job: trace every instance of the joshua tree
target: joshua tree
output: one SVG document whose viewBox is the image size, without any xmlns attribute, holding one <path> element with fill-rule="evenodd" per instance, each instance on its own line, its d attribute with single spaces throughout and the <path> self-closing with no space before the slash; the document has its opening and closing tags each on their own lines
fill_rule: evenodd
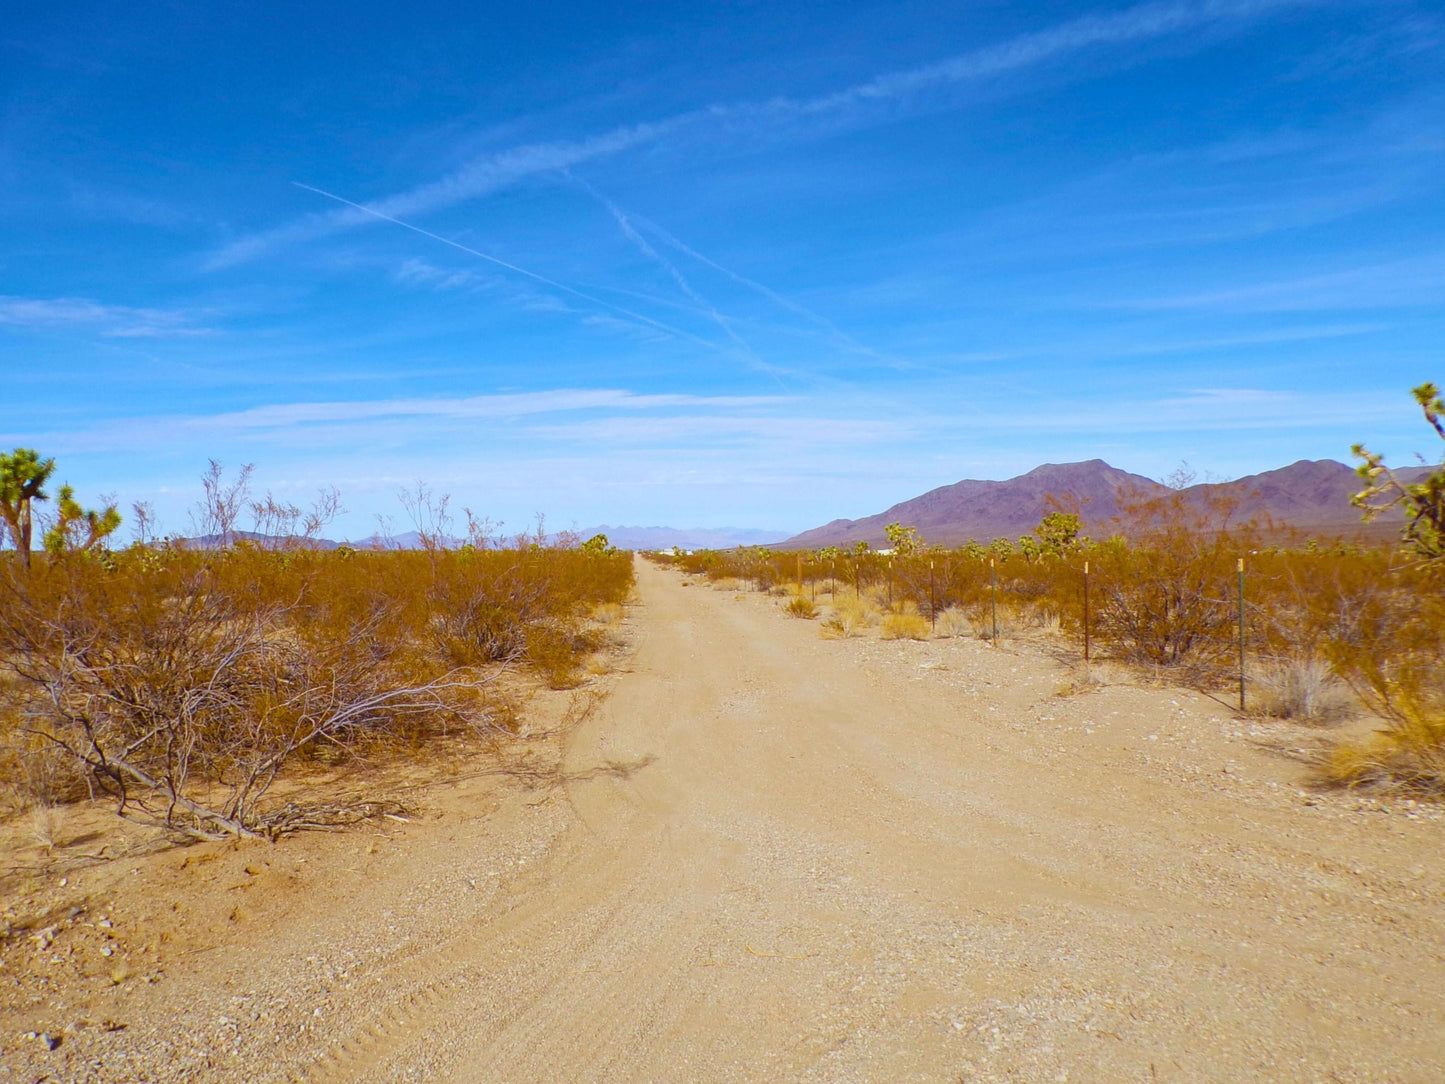
<svg viewBox="0 0 1445 1084">
<path fill-rule="evenodd" d="M 1401 532 L 1406 546 L 1424 561 L 1435 561 L 1445 557 L 1445 464 L 1417 483 L 1402 482 L 1383 462 L 1383 456 L 1371 452 L 1360 443 L 1352 447 L 1352 454 L 1363 462 L 1356 468 L 1358 474 L 1367 484 L 1366 488 L 1352 496 L 1352 503 L 1363 510 L 1363 517 L 1367 522 L 1390 508 L 1401 506 L 1408 522 Z M 1437 385 L 1427 382 L 1413 389 L 1412 393 L 1426 420 L 1441 438 L 1445 440 L 1445 405 Z"/>
<path fill-rule="evenodd" d="M 900 556 L 908 556 L 920 552 L 923 548 L 923 543 L 917 527 L 906 527 L 897 521 L 885 526 L 885 532 L 894 554 Z"/>
<path fill-rule="evenodd" d="M 1037 540 L 1037 547 L 1042 554 L 1059 556 L 1077 547 L 1081 523 L 1078 514 L 1060 511 L 1052 511 L 1045 515 L 1033 533 Z"/>
<path fill-rule="evenodd" d="M 54 458 L 41 460 L 38 453 L 32 449 L 16 448 L 12 453 L 0 453 L 0 518 L 11 542 L 15 546 L 22 568 L 29 570 L 34 526 L 33 502 L 49 499 L 42 489 L 56 468 Z"/>
<path fill-rule="evenodd" d="M 44 534 L 45 549 L 51 553 L 93 550 L 119 527 L 122 518 L 113 502 L 100 511 L 83 508 L 74 498 L 73 488 L 67 484 L 62 486 L 58 494 L 57 517 L 53 525 Z"/>
</svg>

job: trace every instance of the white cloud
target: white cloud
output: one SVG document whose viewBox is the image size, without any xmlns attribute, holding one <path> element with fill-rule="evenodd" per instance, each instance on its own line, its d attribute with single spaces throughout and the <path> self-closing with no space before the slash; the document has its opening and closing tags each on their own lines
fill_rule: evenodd
<svg viewBox="0 0 1445 1084">
<path fill-rule="evenodd" d="M 460 419 L 511 418 L 540 414 L 604 410 L 640 411 L 674 408 L 708 409 L 773 406 L 781 401 L 778 397 L 714 397 L 680 394 L 643 394 L 611 389 L 562 389 L 545 391 L 456 398 L 424 398 L 279 404 L 194 419 L 187 423 L 213 430 L 263 429 L 321 422 L 353 421 L 382 418 L 422 417 Z"/>
</svg>

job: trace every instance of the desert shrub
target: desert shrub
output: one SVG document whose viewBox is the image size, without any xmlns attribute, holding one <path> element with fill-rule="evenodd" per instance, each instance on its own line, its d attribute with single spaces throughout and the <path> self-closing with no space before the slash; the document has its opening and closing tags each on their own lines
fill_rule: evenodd
<svg viewBox="0 0 1445 1084">
<path fill-rule="evenodd" d="M 584 655 L 597 646 L 595 639 L 565 621 L 531 623 L 525 631 L 525 658 L 551 689 L 569 689 L 577 687 L 584 680 L 582 663 Z"/>
<path fill-rule="evenodd" d="M 1339 784 L 1395 787 L 1423 794 L 1445 795 L 1445 682 L 1445 599 L 1432 568 L 1404 564 L 1379 571 L 1368 589 L 1350 592 L 1346 616 L 1333 627 L 1324 647 L 1335 671 L 1383 721 L 1383 728 L 1366 740 L 1341 744 L 1325 768 L 1326 779 Z"/>
<path fill-rule="evenodd" d="M 1307 656 L 1269 660 L 1255 670 L 1249 683 L 1252 693 L 1251 703 L 1257 713 L 1271 717 L 1313 724 L 1325 724 L 1339 720 L 1350 712 L 1349 692 L 1336 677 L 1328 663 L 1319 658 Z"/>
<path fill-rule="evenodd" d="M 963 615 L 971 629 L 972 635 L 981 640 L 993 641 L 996 627 L 999 639 L 1011 637 L 1017 634 L 1018 630 L 1006 597 L 995 609 L 985 596 L 964 608 Z"/>
<path fill-rule="evenodd" d="M 118 811 L 195 835 L 263 832 L 270 824 L 262 799 L 286 764 L 323 746 L 344 751 L 391 741 L 415 744 L 452 727 L 491 728 L 498 718 L 490 690 L 503 667 L 529 665 L 551 684 L 572 680 L 580 656 L 594 647 L 583 626 L 592 606 L 619 605 L 632 584 L 629 555 L 545 548 L 408 552 L 277 550 L 241 545 L 219 550 L 139 547 L 103 557 L 75 552 L 37 560 L 28 572 L 16 561 L 0 561 L 0 678 L 10 693 L 0 705 L 0 738 L 17 776 L 56 754 L 95 791 L 115 799 Z"/>
<path fill-rule="evenodd" d="M 938 613 L 936 627 L 936 635 L 945 638 L 951 638 L 971 635 L 973 630 L 972 624 L 967 615 L 961 607 L 951 607 Z"/>
<path fill-rule="evenodd" d="M 830 613 L 822 622 L 821 631 L 824 636 L 835 638 L 849 638 L 859 634 L 873 623 L 875 617 L 860 600 L 847 596 L 840 596 L 833 605 Z"/>
<path fill-rule="evenodd" d="M 802 619 L 812 619 L 818 615 L 818 607 L 806 596 L 799 595 L 792 598 L 782 609 L 791 616 Z"/>
<path fill-rule="evenodd" d="M 929 620 L 916 612 L 887 613 L 882 618 L 880 634 L 883 639 L 892 640 L 904 639 L 917 640 L 927 640 L 931 632 Z"/>
<path fill-rule="evenodd" d="M 1372 786 L 1437 798 L 1445 795 L 1445 712 L 1437 703 L 1427 704 L 1398 697 L 1389 722 L 1385 728 L 1362 740 L 1342 742 L 1331 751 L 1322 773 L 1326 781 L 1341 786 Z"/>
<path fill-rule="evenodd" d="M 1231 581 L 1239 555 L 1256 546 L 1251 530 L 1229 530 L 1232 507 L 1224 501 L 1201 510 L 1186 503 L 1182 495 L 1137 502 L 1128 509 L 1125 527 L 1130 533 L 1129 543 L 1121 539 L 1092 550 L 1099 596 L 1095 612 L 1096 639 L 1122 660 L 1178 670 L 1191 679 L 1205 682 L 1228 663 L 1237 610 L 1230 603 L 1234 592 Z"/>
</svg>

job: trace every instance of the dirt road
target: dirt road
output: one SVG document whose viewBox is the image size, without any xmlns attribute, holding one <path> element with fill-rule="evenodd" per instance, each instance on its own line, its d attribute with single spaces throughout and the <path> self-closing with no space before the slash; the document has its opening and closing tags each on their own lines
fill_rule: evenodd
<svg viewBox="0 0 1445 1084">
<path fill-rule="evenodd" d="M 1445 1072 L 1445 910 L 1439 890 L 1440 824 L 1396 823 L 1379 814 L 1344 819 L 1286 789 L 1301 769 L 1247 745 L 1222 707 L 1202 698 L 1125 688 L 1060 700 L 1057 670 L 1045 659 L 962 641 L 938 645 L 822 642 L 812 624 L 786 620 L 762 599 L 738 600 L 642 565 L 640 637 L 630 674 L 574 740 L 569 760 L 578 771 L 606 761 L 643 767 L 570 785 L 577 822 L 489 920 L 409 962 L 401 1005 L 379 1007 L 380 1034 L 363 1034 L 318 1077 L 478 1081 L 1073 1080 L 1439 1080 Z M 1246 759 L 1256 779 L 1233 786 L 1227 769 Z"/>
<path fill-rule="evenodd" d="M 1042 650 L 961 639 L 923 643 L 820 639 L 817 624 L 785 618 L 771 599 L 719 592 L 641 563 L 634 650 L 610 695 L 570 739 L 567 784 L 512 826 L 528 842 L 507 848 L 505 816 L 414 826 L 398 839 L 392 863 L 359 882 L 318 881 L 312 897 L 349 921 L 298 921 L 271 943 L 219 953 L 211 979 L 258 1004 L 283 967 L 321 969 L 313 1024 L 295 1023 L 312 1003 L 297 995 L 283 1012 L 247 1016 L 232 1059 L 207 1060 L 213 1077 L 319 1081 L 1142 1081 L 1163 1080 L 1438 1081 L 1445 1078 L 1445 821 L 1437 811 L 1305 789 L 1306 769 L 1286 755 L 1297 731 L 1237 721 L 1225 706 L 1198 695 L 1122 684 L 1059 697 L 1064 670 Z"/>
</svg>

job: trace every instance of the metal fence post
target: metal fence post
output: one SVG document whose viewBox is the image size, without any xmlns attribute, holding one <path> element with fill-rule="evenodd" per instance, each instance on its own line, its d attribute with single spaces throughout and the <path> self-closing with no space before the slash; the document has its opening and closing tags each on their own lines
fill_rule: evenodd
<svg viewBox="0 0 1445 1084">
<path fill-rule="evenodd" d="M 1245 666 L 1246 660 L 1245 637 L 1245 563 L 1242 557 L 1237 562 L 1238 582 L 1238 645 L 1239 667 L 1239 706 L 1242 714 L 1246 709 L 1246 683 Z"/>
<path fill-rule="evenodd" d="M 996 586 L 995 558 L 991 556 L 989 560 L 990 573 L 992 632 L 992 646 L 997 646 L 998 634 Z"/>
<path fill-rule="evenodd" d="M 932 631 L 936 635 L 936 621 L 937 611 L 935 589 L 934 566 L 934 561 L 930 559 L 930 612 Z"/>
</svg>

